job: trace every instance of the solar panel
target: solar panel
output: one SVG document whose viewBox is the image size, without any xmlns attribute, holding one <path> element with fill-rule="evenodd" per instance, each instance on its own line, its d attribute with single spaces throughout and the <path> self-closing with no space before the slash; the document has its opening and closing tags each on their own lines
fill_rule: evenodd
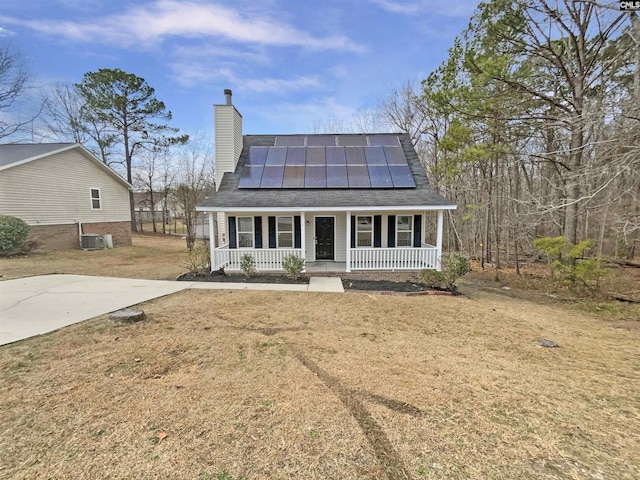
<svg viewBox="0 0 640 480">
<path fill-rule="evenodd" d="M 262 176 L 264 167 L 260 166 L 255 166 L 249 167 L 245 166 L 242 170 L 241 175 L 239 182 L 239 188 L 260 188 Z"/>
<path fill-rule="evenodd" d="M 371 186 L 369 178 L 368 168 L 364 165 L 347 165 L 348 175 L 348 186 L 351 188 L 368 188 Z"/>
<path fill-rule="evenodd" d="M 282 185 L 283 188 L 304 188 L 305 172 L 305 166 L 294 166 L 286 165 L 284 171 L 284 175 Z"/>
<path fill-rule="evenodd" d="M 364 147 L 365 156 L 367 165 L 387 165 L 387 160 L 384 151 L 382 147 L 376 146 L 378 147 Z"/>
<path fill-rule="evenodd" d="M 338 146 L 367 146 L 367 139 L 366 135 L 338 135 Z"/>
<path fill-rule="evenodd" d="M 366 165 L 365 155 L 363 147 L 346 147 L 345 150 L 346 155 L 347 165 Z"/>
<path fill-rule="evenodd" d="M 374 146 L 400 146 L 399 136 L 395 134 L 376 134 L 374 135 L 369 135 L 369 145 Z"/>
<path fill-rule="evenodd" d="M 307 166 L 312 165 L 316 165 L 316 166 L 320 165 L 324 166 L 326 163 L 326 151 L 324 147 L 313 147 L 311 148 L 307 148 L 307 160 L 306 162 Z"/>
<path fill-rule="evenodd" d="M 368 165 L 368 171 L 372 189 L 373 188 L 393 188 L 393 185 L 390 173 L 387 165 Z"/>
<path fill-rule="evenodd" d="M 369 135 L 290 135 L 276 136 L 274 147 L 252 146 L 241 170 L 238 187 L 247 189 L 256 188 L 290 189 L 299 188 L 415 188 L 415 183 L 404 152 L 397 134 L 373 134 Z"/>
<path fill-rule="evenodd" d="M 248 158 L 245 165 L 257 166 L 261 166 L 265 164 L 268 151 L 268 147 L 250 147 L 249 154 Z"/>
<path fill-rule="evenodd" d="M 287 166 L 292 165 L 304 166 L 306 163 L 306 153 L 307 149 L 303 147 L 288 147 L 286 154 L 286 159 L 285 163 Z"/>
<path fill-rule="evenodd" d="M 327 175 L 327 188 L 344 188 L 349 187 L 347 171 L 347 165 L 327 165 L 326 169 Z"/>
<path fill-rule="evenodd" d="M 269 147 L 267 156 L 265 164 L 267 166 L 285 166 L 285 160 L 287 151 L 287 147 Z"/>
<path fill-rule="evenodd" d="M 305 135 L 283 135 L 281 136 L 277 136 L 275 140 L 275 147 L 288 146 L 305 146 Z"/>
<path fill-rule="evenodd" d="M 327 165 L 346 165 L 346 155 L 344 147 L 326 147 L 326 161 Z"/>
<path fill-rule="evenodd" d="M 387 160 L 388 165 L 407 165 L 407 160 L 402 147 L 394 147 L 384 146 L 384 150 Z"/>
<path fill-rule="evenodd" d="M 307 146 L 336 146 L 336 142 L 335 135 L 311 135 L 307 137 Z"/>
<path fill-rule="evenodd" d="M 389 165 L 389 169 L 394 187 L 397 188 L 408 188 L 416 186 L 412 175 L 410 169 L 408 165 L 400 166 L 393 165 Z"/>
<path fill-rule="evenodd" d="M 326 166 L 315 166 L 307 165 L 305 173 L 305 180 L 304 184 L 305 188 L 326 188 L 327 184 L 326 173 Z"/>
<path fill-rule="evenodd" d="M 285 166 L 265 166 L 264 169 L 260 186 L 260 188 L 282 188 L 284 172 Z"/>
</svg>

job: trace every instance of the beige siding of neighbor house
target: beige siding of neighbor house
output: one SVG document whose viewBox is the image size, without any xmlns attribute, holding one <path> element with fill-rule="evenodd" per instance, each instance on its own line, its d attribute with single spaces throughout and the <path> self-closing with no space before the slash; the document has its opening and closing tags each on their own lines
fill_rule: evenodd
<svg viewBox="0 0 640 480">
<path fill-rule="evenodd" d="M 131 220 L 129 206 L 128 188 L 124 182 L 119 181 L 94 160 L 90 158 L 79 149 L 72 149 L 0 171 L 0 214 L 14 216 L 20 218 L 30 225 L 73 224 L 77 221 L 84 223 L 121 222 Z M 101 210 L 92 209 L 91 189 L 100 189 Z"/>
</svg>

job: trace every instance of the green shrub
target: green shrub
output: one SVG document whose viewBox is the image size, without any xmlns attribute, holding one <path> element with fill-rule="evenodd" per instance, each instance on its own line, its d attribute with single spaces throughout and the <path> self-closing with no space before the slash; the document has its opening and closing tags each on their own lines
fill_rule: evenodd
<svg viewBox="0 0 640 480">
<path fill-rule="evenodd" d="M 304 263 L 305 263 L 303 259 L 293 254 L 290 254 L 283 258 L 282 262 L 282 266 L 287 273 L 289 277 L 295 280 L 299 278 L 301 273 L 304 269 Z"/>
<path fill-rule="evenodd" d="M 211 270 L 210 259 L 210 251 L 209 242 L 200 241 L 193 244 L 191 250 L 187 250 L 187 259 L 185 265 L 189 273 L 200 275 L 208 274 Z"/>
<path fill-rule="evenodd" d="M 597 293 L 600 288 L 600 283 L 606 272 L 602 265 L 601 259 L 597 257 L 585 258 L 586 252 L 594 245 L 592 240 L 579 241 L 575 246 L 564 237 L 545 237 L 534 240 L 534 245 L 544 253 L 548 262 L 552 279 L 574 289 L 585 289 L 592 293 Z"/>
<path fill-rule="evenodd" d="M 240 266 L 245 275 L 249 277 L 256 273 L 256 267 L 255 260 L 253 256 L 249 254 L 244 254 L 241 258 Z"/>
<path fill-rule="evenodd" d="M 441 271 L 427 269 L 421 270 L 419 277 L 421 282 L 428 287 L 443 288 L 449 291 L 453 292 L 457 291 L 457 280 L 470 271 L 470 263 L 468 258 L 458 253 L 450 252 L 441 256 Z"/>
<path fill-rule="evenodd" d="M 19 253 L 26 241 L 29 231 L 29 227 L 23 220 L 13 217 L 0 215 L 0 255 L 9 255 Z"/>
</svg>

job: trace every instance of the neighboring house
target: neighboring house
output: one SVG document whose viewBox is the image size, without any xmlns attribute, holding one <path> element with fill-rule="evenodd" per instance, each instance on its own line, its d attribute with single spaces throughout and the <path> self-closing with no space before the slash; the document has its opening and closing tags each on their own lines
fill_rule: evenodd
<svg viewBox="0 0 640 480">
<path fill-rule="evenodd" d="M 408 135 L 394 134 L 278 135 L 242 135 L 242 118 L 231 102 L 231 92 L 225 89 L 226 105 L 214 105 L 217 192 L 199 205 L 198 210 L 209 214 L 209 225 L 212 239 L 216 236 L 220 247 L 211 250 L 212 269 L 239 270 L 242 255 L 253 255 L 258 270 L 281 270 L 283 257 L 292 253 L 306 260 L 307 271 L 318 270 L 345 272 L 372 271 L 414 271 L 422 269 L 439 269 L 442 248 L 443 212 L 457 207 L 433 190 Z M 212 221 L 215 213 L 218 221 Z"/>
<path fill-rule="evenodd" d="M 163 212 L 165 217 L 168 221 L 169 216 L 169 212 L 167 204 L 165 201 L 165 196 L 163 192 L 153 192 L 153 210 L 151 206 L 151 192 L 133 192 L 134 205 L 134 209 L 136 213 L 136 221 L 139 223 L 151 223 L 155 217 L 156 222 L 161 223 L 163 220 Z"/>
<path fill-rule="evenodd" d="M 103 163 L 80 144 L 60 143 L 56 144 L 0 144 L 0 214 L 12 216 L 22 219 L 30 226 L 30 240 L 35 241 L 38 247 L 48 250 L 79 248 L 79 233 L 111 234 L 115 246 L 131 244 L 131 218 L 129 202 L 129 191 L 131 187 L 125 180 Z"/>
</svg>

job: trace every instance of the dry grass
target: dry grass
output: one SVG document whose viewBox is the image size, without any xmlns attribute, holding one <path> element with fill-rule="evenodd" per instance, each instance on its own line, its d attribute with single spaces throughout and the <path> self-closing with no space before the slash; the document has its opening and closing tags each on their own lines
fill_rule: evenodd
<svg viewBox="0 0 640 480">
<path fill-rule="evenodd" d="M 94 275 L 113 277 L 154 279 L 174 279 L 186 270 L 185 265 L 187 250 L 185 240 L 179 237 L 171 236 L 134 234 L 132 238 L 132 246 L 96 251 L 67 250 L 10 258 L 0 258 L 0 274 L 6 279 L 37 275 L 56 273 Z"/>
<path fill-rule="evenodd" d="M 22 479 L 43 478 L 301 479 L 462 478 L 640 478 L 640 352 L 637 322 L 613 323 L 584 314 L 479 292 L 472 297 L 388 297 L 365 294 L 325 294 L 191 291 L 145 303 L 148 321 L 134 325 L 115 325 L 103 317 L 0 349 L 0 478 Z M 535 341 L 546 337 L 562 345 L 557 349 L 540 348 Z"/>
</svg>

